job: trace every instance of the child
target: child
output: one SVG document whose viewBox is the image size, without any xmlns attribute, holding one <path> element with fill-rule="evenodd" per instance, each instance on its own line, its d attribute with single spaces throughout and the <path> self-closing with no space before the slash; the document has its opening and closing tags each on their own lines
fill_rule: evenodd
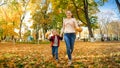
<svg viewBox="0 0 120 68">
<path fill-rule="evenodd" d="M 60 40 L 62 40 L 62 37 L 59 36 L 56 30 L 53 30 L 52 33 L 53 34 L 50 38 L 49 36 L 49 40 L 51 41 L 52 52 L 52 56 L 56 59 L 54 60 L 58 61 L 58 48 L 60 44 Z"/>
</svg>

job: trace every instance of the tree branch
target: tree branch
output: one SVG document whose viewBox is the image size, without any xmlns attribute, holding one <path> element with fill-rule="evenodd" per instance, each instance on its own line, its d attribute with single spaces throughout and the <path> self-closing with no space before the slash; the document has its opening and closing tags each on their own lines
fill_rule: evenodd
<svg viewBox="0 0 120 68">
<path fill-rule="evenodd" d="M 120 13 L 120 2 L 117 0 L 115 0 L 119 11 Z"/>
<path fill-rule="evenodd" d="M 73 4 L 74 4 L 76 13 L 79 20 L 86 25 L 88 25 L 84 22 L 83 22 L 81 18 L 80 18 L 77 10 L 78 8 L 76 5 L 74 0 L 72 0 Z M 80 9 L 83 11 L 85 10 Z"/>
</svg>

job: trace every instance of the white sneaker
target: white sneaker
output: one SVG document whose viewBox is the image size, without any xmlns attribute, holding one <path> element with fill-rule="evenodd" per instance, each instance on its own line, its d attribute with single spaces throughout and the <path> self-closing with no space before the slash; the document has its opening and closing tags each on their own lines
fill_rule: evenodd
<svg viewBox="0 0 120 68">
<path fill-rule="evenodd" d="M 68 66 L 69 66 L 73 63 L 72 62 L 70 59 L 68 62 Z"/>
<path fill-rule="evenodd" d="M 56 62 L 59 62 L 58 58 L 57 60 L 56 58 Z"/>
</svg>

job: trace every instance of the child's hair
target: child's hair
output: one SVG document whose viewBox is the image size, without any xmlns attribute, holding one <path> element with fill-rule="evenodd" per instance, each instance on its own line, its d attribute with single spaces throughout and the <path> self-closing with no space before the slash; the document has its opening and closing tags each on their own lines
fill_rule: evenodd
<svg viewBox="0 0 120 68">
<path fill-rule="evenodd" d="M 58 34 L 58 33 L 56 29 L 52 29 L 52 33 Z"/>
<path fill-rule="evenodd" d="M 57 32 L 57 30 L 56 29 L 52 29 L 52 33 L 53 31 Z"/>
</svg>

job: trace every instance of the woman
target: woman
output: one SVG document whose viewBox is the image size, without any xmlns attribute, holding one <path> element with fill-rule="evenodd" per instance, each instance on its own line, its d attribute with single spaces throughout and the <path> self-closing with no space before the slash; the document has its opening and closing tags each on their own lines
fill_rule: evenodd
<svg viewBox="0 0 120 68">
<path fill-rule="evenodd" d="M 61 34 L 64 33 L 64 39 L 66 44 L 66 48 L 69 61 L 68 64 L 70 65 L 72 62 L 72 55 L 71 55 L 73 51 L 74 47 L 74 44 L 76 36 L 75 31 L 76 33 L 75 28 L 78 28 L 77 22 L 75 18 L 73 18 L 73 16 L 71 12 L 72 11 L 66 11 L 66 15 L 67 19 L 66 17 L 63 21 L 63 27 L 61 33 Z"/>
</svg>

